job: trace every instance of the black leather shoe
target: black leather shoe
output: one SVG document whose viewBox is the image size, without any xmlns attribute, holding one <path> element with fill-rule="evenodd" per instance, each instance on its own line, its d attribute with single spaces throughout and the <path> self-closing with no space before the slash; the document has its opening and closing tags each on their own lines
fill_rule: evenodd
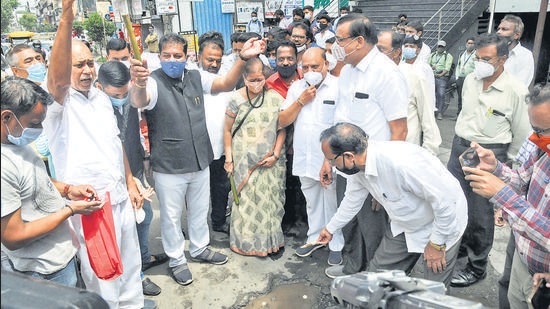
<svg viewBox="0 0 550 309">
<path fill-rule="evenodd" d="M 149 269 L 150 268 L 160 265 L 168 261 L 169 258 L 168 257 L 165 253 L 160 253 L 156 255 L 152 255 L 151 257 L 154 257 L 154 260 L 149 262 L 150 263 L 143 263 L 142 266 L 142 270 L 143 272 Z"/>
<path fill-rule="evenodd" d="M 451 280 L 450 286 L 455 287 L 467 287 L 485 278 L 487 273 L 485 272 L 479 275 L 477 274 L 472 270 L 468 268 L 461 270 L 454 274 Z"/>
</svg>

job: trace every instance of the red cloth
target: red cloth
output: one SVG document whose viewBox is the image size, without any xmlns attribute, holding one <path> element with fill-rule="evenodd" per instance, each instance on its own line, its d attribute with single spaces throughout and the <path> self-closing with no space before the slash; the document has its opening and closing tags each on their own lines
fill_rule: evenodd
<svg viewBox="0 0 550 309">
<path fill-rule="evenodd" d="M 282 97 L 286 99 L 287 93 L 290 86 L 281 78 L 279 73 L 277 72 L 273 74 L 266 80 L 267 87 L 278 92 Z M 302 79 L 303 77 L 302 70 L 298 68 L 297 71 L 298 75 L 298 79 Z"/>
<path fill-rule="evenodd" d="M 105 197 L 105 203 L 103 208 L 89 215 L 82 215 L 81 218 L 85 241 L 90 264 L 97 277 L 104 280 L 111 280 L 115 279 L 123 273 L 123 267 L 117 242 L 111 203 L 108 191 Z"/>
</svg>

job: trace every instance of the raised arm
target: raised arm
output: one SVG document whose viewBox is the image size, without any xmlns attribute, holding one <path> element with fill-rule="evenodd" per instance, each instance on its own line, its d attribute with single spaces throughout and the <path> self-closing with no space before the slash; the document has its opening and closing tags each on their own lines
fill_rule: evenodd
<svg viewBox="0 0 550 309">
<path fill-rule="evenodd" d="M 66 97 L 71 86 L 71 69 L 72 63 L 71 59 L 72 31 L 74 16 L 73 5 L 76 0 L 62 0 L 62 10 L 55 41 L 52 48 L 48 70 L 48 77 L 47 82 L 48 90 L 58 104 L 63 104 L 65 97 Z"/>
<path fill-rule="evenodd" d="M 250 38 L 244 45 L 232 68 L 226 75 L 218 77 L 214 79 L 211 90 L 211 93 L 214 94 L 221 92 L 226 92 L 230 91 L 234 89 L 242 73 L 244 66 L 246 60 L 257 56 L 265 51 L 266 45 L 264 41 L 256 38 Z"/>
</svg>

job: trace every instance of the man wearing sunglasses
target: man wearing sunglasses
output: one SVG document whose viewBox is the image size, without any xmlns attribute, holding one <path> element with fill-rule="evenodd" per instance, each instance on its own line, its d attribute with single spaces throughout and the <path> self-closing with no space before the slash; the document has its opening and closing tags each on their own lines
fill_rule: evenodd
<svg viewBox="0 0 550 309">
<path fill-rule="evenodd" d="M 507 296 L 508 304 L 503 297 L 507 295 L 499 295 L 499 308 L 527 308 L 528 298 L 534 285 L 539 284 L 538 280 L 534 280 L 532 274 L 539 273 L 550 273 L 550 229 L 550 196 L 544 193 L 549 190 L 550 168 L 550 85 L 544 87 L 536 86 L 528 98 L 528 113 L 533 132 L 525 143 L 535 143 L 535 148 L 522 148 L 522 151 L 529 149 L 526 153 L 527 158 L 520 167 L 512 169 L 497 160 L 491 151 L 473 143 L 480 159 L 479 169 L 465 168 L 464 171 L 470 174 L 465 178 L 470 181 L 473 192 L 490 199 L 494 206 L 502 209 L 503 219 L 507 220 L 513 232 L 513 240 L 515 244 L 511 266 Z M 500 287 L 499 294 L 502 290 L 502 278 L 499 282 Z"/>
<path fill-rule="evenodd" d="M 482 34 L 475 40 L 476 50 L 474 71 L 465 78 L 462 94 L 463 98 L 463 105 L 462 110 L 457 119 L 451 153 L 447 168 L 459 181 L 468 200 L 469 220 L 468 227 L 463 236 L 461 247 L 461 251 L 468 255 L 468 262 L 465 268 L 457 272 L 450 284 L 456 287 L 465 287 L 471 285 L 485 277 L 489 253 L 492 247 L 494 231 L 494 214 L 493 207 L 486 198 L 473 193 L 464 175 L 458 158 L 470 145 L 473 140 L 485 148 L 492 149 L 497 159 L 503 162 L 514 159 L 523 141 L 530 131 L 525 100 L 528 90 L 521 81 L 503 68 L 508 56 L 508 46 L 506 40 L 494 34 Z"/>
</svg>

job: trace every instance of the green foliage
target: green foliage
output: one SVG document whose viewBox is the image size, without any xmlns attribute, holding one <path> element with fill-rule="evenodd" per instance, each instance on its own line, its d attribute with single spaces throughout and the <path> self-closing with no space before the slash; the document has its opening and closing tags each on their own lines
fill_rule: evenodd
<svg viewBox="0 0 550 309">
<path fill-rule="evenodd" d="M 110 36 L 116 30 L 114 24 L 111 22 L 105 21 L 103 17 L 97 13 L 90 13 L 88 19 L 84 20 L 83 27 L 88 31 L 87 35 L 91 40 L 100 45 L 100 49 L 101 55 L 105 44 L 105 38 Z"/>
<path fill-rule="evenodd" d="M 83 34 L 84 27 L 82 22 L 80 21 L 74 21 L 73 24 L 73 29 L 75 29 L 77 33 L 77 35 L 79 35 Z"/>
<path fill-rule="evenodd" d="M 19 18 L 19 23 L 25 30 L 30 31 L 34 31 L 37 25 L 37 20 L 36 15 L 29 13 L 25 13 L 27 14 L 22 15 L 20 19 Z"/>
<path fill-rule="evenodd" d="M 14 18 L 13 14 L 18 4 L 17 0 L 2 0 L 1 2 L 0 0 L 1 6 L 1 32 L 3 33 L 7 33 L 11 31 L 9 31 L 9 27 Z"/>
<path fill-rule="evenodd" d="M 56 32 L 57 30 L 56 26 L 51 24 L 38 24 L 37 27 L 36 31 L 39 33 L 48 32 Z"/>
</svg>

